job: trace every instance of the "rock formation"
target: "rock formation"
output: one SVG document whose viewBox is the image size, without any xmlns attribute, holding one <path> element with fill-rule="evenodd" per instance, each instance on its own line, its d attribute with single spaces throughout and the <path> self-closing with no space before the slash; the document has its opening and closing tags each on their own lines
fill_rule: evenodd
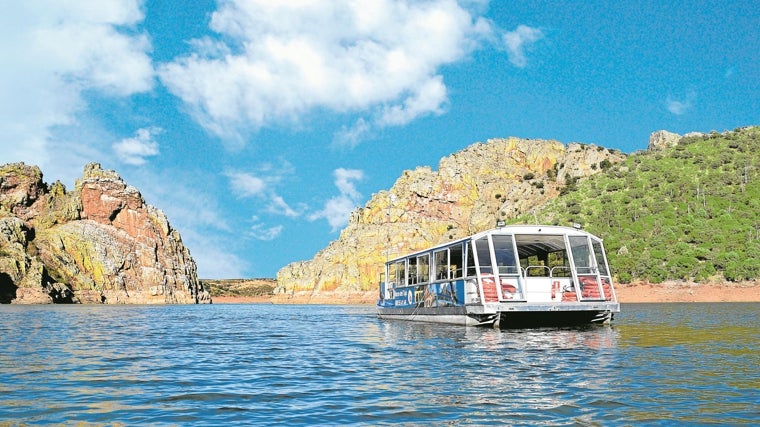
<svg viewBox="0 0 760 427">
<path fill-rule="evenodd" d="M 606 165 L 623 161 L 624 155 L 599 146 L 573 143 L 567 145 L 554 141 L 509 138 L 489 140 L 485 143 L 477 143 L 441 160 L 437 172 L 426 166 L 404 172 L 390 190 L 374 194 L 367 204 L 353 212 L 349 223 L 337 240 L 332 242 L 311 260 L 291 263 L 277 273 L 278 292 L 288 294 L 346 293 L 375 290 L 386 259 L 458 238 L 493 227 L 497 219 L 509 219 L 528 212 L 534 207 L 556 197 L 566 185 L 571 185 L 577 180 L 602 170 Z"/>
<path fill-rule="evenodd" d="M 88 164 L 74 191 L 68 192 L 59 181 L 50 186 L 43 182 L 39 167 L 16 163 L 0 167 L 0 303 L 136 303 L 211 303 L 211 298 L 197 278 L 195 263 L 177 231 L 172 229 L 164 213 L 146 203 L 136 188 L 126 185 L 114 171 L 104 170 L 97 164 Z"/>
<path fill-rule="evenodd" d="M 675 146 L 682 137 L 681 135 L 664 130 L 653 132 L 650 136 L 648 146 L 648 151 L 655 151 L 664 149 L 670 147 Z"/>
</svg>

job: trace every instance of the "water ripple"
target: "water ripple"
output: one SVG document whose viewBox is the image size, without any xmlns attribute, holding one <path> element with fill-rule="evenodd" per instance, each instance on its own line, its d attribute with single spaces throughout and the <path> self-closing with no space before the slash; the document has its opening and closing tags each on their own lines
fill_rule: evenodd
<svg viewBox="0 0 760 427">
<path fill-rule="evenodd" d="M 581 425 L 758 424 L 757 397 L 760 393 L 760 326 L 758 304 L 642 304 L 625 307 L 612 327 L 518 330 L 505 331 L 377 320 L 371 307 L 287 306 L 260 305 L 129 307 L 67 306 L 0 306 L 4 321 L 0 325 L 0 425 L 183 425 L 257 424 L 322 425 Z"/>
</svg>

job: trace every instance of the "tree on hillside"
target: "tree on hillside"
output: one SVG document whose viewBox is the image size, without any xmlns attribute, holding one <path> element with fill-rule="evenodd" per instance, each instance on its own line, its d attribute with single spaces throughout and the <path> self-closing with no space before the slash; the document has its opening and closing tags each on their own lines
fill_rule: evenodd
<svg viewBox="0 0 760 427">
<path fill-rule="evenodd" d="M 582 181 L 568 180 L 559 197 L 536 210 L 535 218 L 557 224 L 568 225 L 574 222 L 582 223 L 590 232 L 604 237 L 611 264 L 619 281 L 646 280 L 656 283 L 666 280 L 697 280 L 724 279 L 730 281 L 760 279 L 760 265 L 757 261 L 760 246 L 760 127 L 749 127 L 722 134 L 716 133 L 682 138 L 676 146 L 659 151 L 633 154 L 621 165 L 599 165 L 604 172 Z M 517 218 L 515 222 L 533 222 L 533 216 Z"/>
</svg>

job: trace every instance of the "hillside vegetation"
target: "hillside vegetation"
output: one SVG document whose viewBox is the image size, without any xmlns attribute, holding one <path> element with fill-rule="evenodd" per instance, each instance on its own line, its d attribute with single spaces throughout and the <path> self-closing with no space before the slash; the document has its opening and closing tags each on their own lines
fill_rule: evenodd
<svg viewBox="0 0 760 427">
<path fill-rule="evenodd" d="M 588 231 L 603 237 L 611 266 L 619 281 L 646 280 L 657 284 L 665 280 L 692 280 L 702 282 L 714 280 L 738 281 L 760 279 L 760 159 L 760 127 L 748 127 L 729 132 L 683 137 L 676 145 L 658 150 L 632 154 L 622 163 L 606 166 L 604 172 L 579 182 L 568 180 L 561 196 L 512 222 L 562 224 L 581 223 Z"/>
<path fill-rule="evenodd" d="M 202 279 L 203 287 L 208 290 L 212 297 L 246 297 L 267 296 L 272 294 L 276 286 L 276 282 L 274 279 L 262 278 L 256 279 Z"/>
</svg>

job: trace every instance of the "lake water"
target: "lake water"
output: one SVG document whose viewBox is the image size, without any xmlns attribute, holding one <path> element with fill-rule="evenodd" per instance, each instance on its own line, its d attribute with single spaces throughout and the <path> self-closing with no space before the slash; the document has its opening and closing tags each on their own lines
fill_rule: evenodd
<svg viewBox="0 0 760 427">
<path fill-rule="evenodd" d="M 274 425 L 585 425 L 760 424 L 760 303 L 724 304 L 625 304 L 611 327 L 599 326 L 572 329 L 496 330 L 378 320 L 372 306 L 211 305 L 181 306 L 0 306 L 0 425 Z"/>
</svg>

